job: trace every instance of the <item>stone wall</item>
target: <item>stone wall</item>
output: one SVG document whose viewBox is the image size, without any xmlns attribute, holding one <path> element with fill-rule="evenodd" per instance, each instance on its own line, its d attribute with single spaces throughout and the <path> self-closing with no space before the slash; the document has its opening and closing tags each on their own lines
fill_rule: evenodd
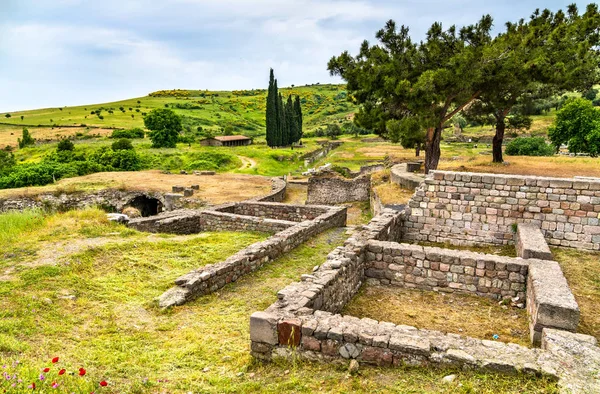
<svg viewBox="0 0 600 394">
<path fill-rule="evenodd" d="M 264 264 L 275 259 L 316 235 L 330 228 L 344 226 L 346 222 L 346 207 L 329 207 L 328 211 L 312 220 L 300 222 L 285 222 L 291 225 L 264 241 L 256 243 L 230 257 L 221 263 L 206 266 L 191 272 L 175 280 L 176 286 L 164 293 L 158 300 L 159 306 L 163 308 L 182 304 L 202 295 L 211 293 L 244 275 L 259 268 Z M 218 214 L 234 217 L 245 218 L 240 215 L 218 212 Z M 274 220 L 259 218 L 255 218 L 265 222 Z M 224 216 L 214 215 L 215 218 Z"/>
<path fill-rule="evenodd" d="M 200 231 L 254 231 L 274 234 L 294 226 L 297 224 L 296 222 L 243 215 L 212 211 L 203 211 L 198 215 L 199 227 Z"/>
<path fill-rule="evenodd" d="M 156 192 L 134 191 L 124 191 L 113 189 L 107 189 L 95 192 L 51 193 L 45 193 L 36 195 L 15 197 L 0 199 L 0 212 L 17 211 L 34 208 L 47 210 L 64 211 L 75 209 L 83 209 L 88 207 L 97 206 L 110 210 L 119 212 L 130 202 L 137 197 L 143 196 L 158 200 L 165 209 L 171 208 L 172 204 L 166 204 L 165 198 L 163 194 Z M 176 206 L 175 209 L 182 206 Z"/>
<path fill-rule="evenodd" d="M 577 326 L 579 315 L 578 307 L 557 262 L 512 258 L 390 242 L 401 234 L 404 213 L 386 210 L 367 225 L 359 228 L 343 245 L 328 255 L 327 260 L 310 274 L 302 275 L 300 282 L 290 284 L 277 294 L 277 301 L 264 311 L 254 313 L 250 320 L 251 354 L 261 360 L 301 358 L 326 361 L 354 359 L 363 363 L 387 366 L 397 366 L 406 364 L 426 366 L 433 365 L 475 369 L 485 372 L 515 373 L 522 372 L 555 377 L 565 392 L 586 392 L 591 387 L 600 387 L 600 377 L 596 374 L 600 365 L 600 352 L 594 337 L 572 333 Z M 468 292 L 492 298 L 519 297 L 528 305 L 533 344 L 541 345 L 542 349 L 531 349 L 514 344 L 471 338 L 424 329 L 338 314 L 356 293 L 362 282 L 368 279 L 383 285 L 393 285 L 431 290 Z"/>
<path fill-rule="evenodd" d="M 319 160 L 324 157 L 332 150 L 337 148 L 342 145 L 343 142 L 337 141 L 337 142 L 333 141 L 331 142 L 327 142 L 323 143 L 321 148 L 307 153 L 299 158 L 304 161 L 305 166 L 308 166 L 314 162 Z"/>
<path fill-rule="evenodd" d="M 370 278 L 382 285 L 388 285 L 449 293 L 455 292 L 468 293 L 495 299 L 511 298 L 518 297 L 524 305 L 525 299 L 525 289 L 528 270 L 528 263 L 520 259 L 433 247 L 377 241 L 369 241 L 364 263 L 366 278 Z"/>
<path fill-rule="evenodd" d="M 238 215 L 243 215 L 299 222 L 307 220 L 312 220 L 321 215 L 329 211 L 330 206 L 306 205 L 274 204 L 269 203 L 244 201 L 246 202 L 228 204 L 214 209 L 215 211 L 232 213 Z"/>
<path fill-rule="evenodd" d="M 270 193 L 264 196 L 257 197 L 249 201 L 273 202 L 281 202 L 285 199 L 285 195 L 287 187 L 287 180 L 277 177 L 271 179 L 272 185 L 271 184 L 272 189 Z"/>
<path fill-rule="evenodd" d="M 414 190 L 422 183 L 424 178 L 422 175 L 418 175 L 414 174 L 414 170 L 420 168 L 420 164 L 416 163 L 400 163 L 392 167 L 390 173 L 390 181 L 398 185 L 403 189 Z"/>
<path fill-rule="evenodd" d="M 478 244 L 511 244 L 515 241 L 513 228 L 516 223 L 530 223 L 539 227 L 550 245 L 596 250 L 600 250 L 600 181 L 511 175 L 484 174 L 432 171 L 418 189 L 409 204 L 410 208 L 406 222 L 404 236 L 406 240 L 415 241 L 448 242 L 467 245 Z"/>
<path fill-rule="evenodd" d="M 369 201 L 370 195 L 370 175 L 365 175 L 356 178 L 347 180 L 339 177 L 325 176 L 315 177 L 311 177 L 308 182 L 308 191 L 307 204 L 338 204 L 346 202 L 363 201 Z"/>
</svg>

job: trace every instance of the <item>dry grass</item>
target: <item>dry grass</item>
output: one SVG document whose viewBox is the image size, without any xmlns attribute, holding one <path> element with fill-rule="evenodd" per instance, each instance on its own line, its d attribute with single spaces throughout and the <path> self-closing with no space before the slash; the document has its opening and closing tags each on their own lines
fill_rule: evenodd
<svg viewBox="0 0 600 394">
<path fill-rule="evenodd" d="M 85 127 L 76 127 L 70 128 L 59 127 L 55 128 L 47 127 L 26 127 L 30 132 L 33 138 L 41 142 L 47 142 L 56 141 L 62 138 L 75 136 L 78 133 L 88 136 L 108 136 L 112 134 L 113 129 L 107 129 L 97 128 L 89 129 Z M 12 126 L 2 125 L 0 128 L 0 148 L 9 145 L 15 147 L 18 145 L 18 138 L 22 138 L 22 132 L 23 126 Z"/>
<path fill-rule="evenodd" d="M 526 310 L 500 305 L 495 301 L 473 295 L 457 294 L 447 294 L 430 291 L 425 291 L 378 286 L 363 286 L 357 295 L 344 308 L 343 313 L 361 318 L 366 317 L 378 320 L 413 326 L 424 329 L 430 329 L 459 334 L 477 338 L 492 340 L 494 334 L 499 335 L 501 341 L 517 343 L 524 346 L 529 346 L 529 340 Z"/>
<path fill-rule="evenodd" d="M 600 303 L 600 253 L 586 252 L 576 250 L 556 248 L 552 250 L 554 257 L 559 263 L 578 303 L 581 311 L 581 315 L 578 332 L 593 336 L 600 340 L 600 313 L 598 313 L 598 307 Z"/>
<path fill-rule="evenodd" d="M 448 243 L 424 242 L 419 242 L 419 245 L 423 246 L 436 247 L 447 249 L 458 250 L 465 250 L 473 252 L 480 253 L 496 255 L 510 257 L 517 257 L 516 253 L 516 249 L 514 245 L 485 245 L 469 246 L 455 245 Z"/>
<path fill-rule="evenodd" d="M 300 184 L 296 184 L 288 183 L 284 203 L 289 204 L 300 205 L 304 205 L 307 199 L 307 185 Z"/>
<path fill-rule="evenodd" d="M 129 172 L 103 172 L 80 177 L 63 179 L 55 184 L 47 186 L 0 190 L 0 198 L 24 196 L 33 196 L 43 193 L 71 192 L 97 190 L 109 188 L 115 188 L 123 190 L 141 190 L 161 192 L 170 192 L 173 185 L 189 186 L 193 184 L 200 184 L 200 190 L 194 194 L 195 198 L 201 199 L 213 204 L 218 204 L 235 201 L 239 201 L 266 194 L 270 191 L 270 178 L 261 176 L 238 174 L 219 174 L 211 176 L 203 176 L 164 174 L 156 170 L 151 171 Z"/>
<path fill-rule="evenodd" d="M 491 163 L 491 157 L 486 155 L 468 158 L 463 156 L 458 157 L 458 159 L 449 160 L 443 157 L 439 164 L 439 170 L 496 173 L 527 175 L 532 175 L 556 177 L 591 176 L 596 176 L 600 177 L 600 162 L 598 158 L 582 157 L 572 157 L 564 156 L 540 157 L 505 156 L 506 163 L 500 164 Z"/>
</svg>

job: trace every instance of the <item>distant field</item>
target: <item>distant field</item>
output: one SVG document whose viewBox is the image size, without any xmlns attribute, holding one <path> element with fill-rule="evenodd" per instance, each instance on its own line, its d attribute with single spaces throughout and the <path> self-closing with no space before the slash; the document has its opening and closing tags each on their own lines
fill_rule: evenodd
<svg viewBox="0 0 600 394">
<path fill-rule="evenodd" d="M 37 126 L 44 126 L 44 130 L 54 125 L 63 126 L 91 126 L 103 128 L 122 128 L 143 127 L 143 114 L 149 112 L 153 109 L 168 107 L 183 117 L 183 123 L 190 132 L 196 132 L 198 127 L 208 130 L 218 131 L 222 128 L 231 127 L 233 132 L 250 136 L 264 135 L 265 128 L 266 90 L 240 91 L 226 91 L 172 90 L 153 93 L 149 96 L 108 103 L 69 107 L 49 108 L 15 112 L 10 112 L 10 117 L 6 119 L 6 113 L 0 113 L 0 122 L 20 128 L 26 125 L 34 133 Z M 302 103 L 305 131 L 311 130 L 318 126 L 343 120 L 357 108 L 346 100 L 345 85 L 312 85 L 308 86 L 279 89 L 284 96 L 299 95 Z M 3 135 L 5 130 L 0 127 L 0 143 L 4 142 Z"/>
</svg>

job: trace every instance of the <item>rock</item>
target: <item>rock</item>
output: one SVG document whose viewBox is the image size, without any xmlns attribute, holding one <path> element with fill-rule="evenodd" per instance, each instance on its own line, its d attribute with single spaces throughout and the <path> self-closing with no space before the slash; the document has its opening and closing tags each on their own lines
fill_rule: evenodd
<svg viewBox="0 0 600 394">
<path fill-rule="evenodd" d="M 339 352 L 342 357 L 347 359 L 350 358 L 354 359 L 360 355 L 360 352 L 354 344 L 350 343 L 346 343 L 344 346 L 340 347 Z"/>
<path fill-rule="evenodd" d="M 237 377 L 241 377 L 244 376 L 244 372 L 240 372 L 236 374 Z"/>
<path fill-rule="evenodd" d="M 138 218 L 142 217 L 142 216 L 141 212 L 137 209 L 133 207 L 125 207 L 127 208 L 123 209 L 122 214 L 126 215 L 130 218 Z"/>
<path fill-rule="evenodd" d="M 187 175 L 188 174 L 187 171 L 183 170 L 181 170 L 180 173 L 182 175 Z"/>
<path fill-rule="evenodd" d="M 107 219 L 112 222 L 123 223 L 125 224 L 129 222 L 129 218 L 127 215 L 114 213 L 111 213 L 107 214 Z"/>
<path fill-rule="evenodd" d="M 183 192 L 185 188 L 184 186 L 180 186 L 176 185 L 177 186 L 172 186 L 172 192 L 175 193 L 179 193 Z"/>
<path fill-rule="evenodd" d="M 194 190 L 198 191 L 199 189 L 199 185 L 195 184 L 197 185 L 191 185 L 191 189 Z"/>
<path fill-rule="evenodd" d="M 359 370 L 359 363 L 357 360 L 353 359 L 350 362 L 349 367 L 348 369 L 349 373 L 354 374 L 358 372 Z"/>
<path fill-rule="evenodd" d="M 205 367 L 202 371 L 202 372 L 206 372 L 205 373 L 210 371 L 210 368 L 209 367 Z"/>
<path fill-rule="evenodd" d="M 456 377 L 456 375 L 452 374 L 453 375 L 448 375 L 442 378 L 442 382 L 447 383 L 451 383 L 455 381 Z"/>
</svg>

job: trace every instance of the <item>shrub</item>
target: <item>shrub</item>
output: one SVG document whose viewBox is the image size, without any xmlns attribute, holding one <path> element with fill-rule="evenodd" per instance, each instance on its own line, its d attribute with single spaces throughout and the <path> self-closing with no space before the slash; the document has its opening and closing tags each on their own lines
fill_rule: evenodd
<svg viewBox="0 0 600 394">
<path fill-rule="evenodd" d="M 546 143 L 545 139 L 542 137 L 520 137 L 513 140 L 506 146 L 505 152 L 507 155 L 516 156 L 552 156 L 555 152 L 555 148 L 551 145 Z"/>
<path fill-rule="evenodd" d="M 24 128 L 22 132 L 22 139 L 18 139 L 18 144 L 19 148 L 22 148 L 33 145 L 35 144 L 35 140 L 31 135 L 28 130 L 29 129 Z"/>
<path fill-rule="evenodd" d="M 112 134 L 110 138 L 126 138 L 131 139 L 140 138 L 144 138 L 145 134 L 144 130 L 140 128 L 131 128 L 133 129 L 125 130 L 113 130 Z"/>
<path fill-rule="evenodd" d="M 131 142 L 131 140 L 123 138 L 116 141 L 111 146 L 113 151 L 126 150 L 134 150 L 134 148 Z"/>
<path fill-rule="evenodd" d="M 16 162 L 13 154 L 4 150 L 0 150 L 0 175 L 4 175 L 8 173 L 16 164 Z"/>
<path fill-rule="evenodd" d="M 66 151 L 73 151 L 75 148 L 73 142 L 72 142 L 68 139 L 63 139 L 58 143 L 57 147 L 57 151 L 59 152 Z"/>
<path fill-rule="evenodd" d="M 191 158 L 191 162 L 187 166 L 186 170 L 225 170 L 236 164 L 235 163 L 236 158 L 229 154 L 214 152 L 203 152 L 193 155 Z"/>
<path fill-rule="evenodd" d="M 107 147 L 104 147 L 90 155 L 89 161 L 105 167 L 109 170 L 132 171 L 137 171 L 141 169 L 141 164 L 140 159 L 135 150 L 119 150 L 115 151 Z"/>
</svg>

